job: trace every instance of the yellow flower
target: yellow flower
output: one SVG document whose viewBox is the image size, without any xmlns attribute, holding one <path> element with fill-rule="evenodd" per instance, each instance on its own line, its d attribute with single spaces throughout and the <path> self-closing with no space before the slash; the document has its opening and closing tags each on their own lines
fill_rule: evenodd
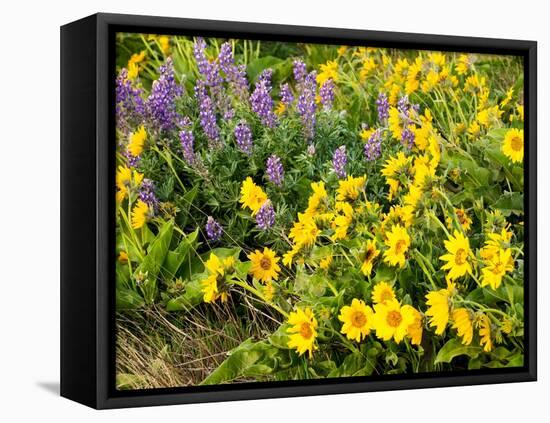
<svg viewBox="0 0 550 423">
<path fill-rule="evenodd" d="M 263 293 L 265 301 L 269 303 L 271 303 L 275 295 L 275 291 L 276 291 L 275 287 L 272 282 L 267 282 L 263 289 Z"/>
<path fill-rule="evenodd" d="M 277 264 L 280 258 L 276 256 L 274 251 L 266 247 L 265 246 L 263 252 L 256 250 L 248 255 L 248 257 L 252 263 L 250 271 L 253 277 L 263 282 L 266 282 L 278 279 L 278 273 L 281 270 L 279 265 Z"/>
<path fill-rule="evenodd" d="M 338 55 L 339 56 L 343 56 L 345 54 L 348 47 L 346 46 L 340 46 L 337 51 Z"/>
<path fill-rule="evenodd" d="M 466 54 L 463 54 L 459 56 L 457 64 L 456 63 L 455 68 L 456 72 L 460 75 L 463 75 L 467 73 L 472 65 L 470 57 Z"/>
<path fill-rule="evenodd" d="M 215 274 L 211 274 L 205 279 L 201 281 L 201 285 L 202 289 L 201 290 L 203 294 L 203 301 L 207 303 L 213 303 L 218 298 L 218 294 L 217 275 Z"/>
<path fill-rule="evenodd" d="M 507 92 L 505 97 L 500 103 L 500 107 L 503 107 L 507 105 L 512 99 L 514 90 L 512 86 Z"/>
<path fill-rule="evenodd" d="M 279 102 L 276 108 L 275 112 L 277 115 L 281 115 L 285 112 L 286 108 L 286 106 L 283 102 Z"/>
<path fill-rule="evenodd" d="M 129 258 L 127 252 L 123 251 L 120 251 L 119 255 L 118 260 L 121 264 L 127 264 L 129 260 Z"/>
<path fill-rule="evenodd" d="M 348 339 L 360 342 L 369 335 L 372 326 L 373 312 L 371 308 L 364 303 L 364 301 L 357 299 L 353 299 L 351 305 L 342 307 L 338 318 L 343 324 L 341 329 L 341 333 L 347 336 Z"/>
<path fill-rule="evenodd" d="M 146 133 L 145 128 L 142 124 L 135 132 L 131 133 L 129 142 L 128 147 L 128 151 L 135 157 L 139 156 L 142 153 L 144 144 L 146 140 Z"/>
<path fill-rule="evenodd" d="M 140 200 L 138 200 L 131 213 L 131 224 L 133 229 L 138 229 L 144 226 L 149 216 L 149 209 L 148 204 Z"/>
<path fill-rule="evenodd" d="M 511 161 L 515 163 L 519 163 L 523 161 L 524 155 L 524 137 L 523 130 L 513 128 L 507 131 L 505 135 L 502 147 L 502 151 Z"/>
<path fill-rule="evenodd" d="M 294 245 L 289 251 L 283 255 L 283 259 L 282 262 L 285 266 L 290 267 L 291 267 L 293 259 L 294 259 L 295 255 L 299 252 L 300 248 L 299 246 Z"/>
<path fill-rule="evenodd" d="M 373 289 L 372 296 L 371 295 L 372 301 L 376 304 L 383 304 L 387 302 L 387 301 L 391 301 L 396 300 L 396 297 L 392 287 L 386 282 L 383 281 L 376 284 Z"/>
<path fill-rule="evenodd" d="M 393 137 L 398 140 L 401 140 L 402 136 L 402 127 L 400 114 L 399 110 L 395 107 L 390 107 L 388 121 L 388 125 Z"/>
<path fill-rule="evenodd" d="M 337 195 L 336 199 L 339 201 L 352 201 L 356 200 L 363 189 L 366 181 L 366 176 L 354 177 L 350 175 L 344 180 L 339 180 L 339 186 L 337 190 Z"/>
<path fill-rule="evenodd" d="M 501 285 L 503 276 L 508 272 L 514 271 L 514 262 L 511 249 L 500 249 L 497 253 L 492 255 L 490 259 L 486 262 L 486 266 L 482 270 L 482 276 L 481 285 L 484 286 L 490 285 L 492 289 L 496 289 Z"/>
<path fill-rule="evenodd" d="M 298 213 L 298 222 L 295 222 L 289 234 L 289 238 L 293 239 L 294 243 L 299 247 L 312 245 L 315 241 L 320 232 L 320 231 L 315 222 L 314 217 L 310 214 L 302 213 Z"/>
<path fill-rule="evenodd" d="M 129 61 L 127 67 L 127 75 L 128 79 L 133 80 L 138 76 L 139 72 L 139 68 L 137 64 L 133 62 Z"/>
<path fill-rule="evenodd" d="M 142 182 L 143 178 L 143 174 L 131 169 L 126 166 L 121 165 L 118 168 L 116 175 L 116 184 L 117 188 L 116 199 L 119 203 L 127 197 L 130 190 L 132 188 L 138 187 Z"/>
<path fill-rule="evenodd" d="M 468 231 L 471 227 L 472 219 L 467 215 L 466 211 L 462 208 L 458 209 L 455 209 L 455 213 L 459 222 L 462 227 L 464 231 Z"/>
<path fill-rule="evenodd" d="M 376 332 L 376 336 L 381 339 L 387 341 L 393 338 L 396 343 L 400 343 L 403 338 L 407 335 L 407 331 L 410 325 L 414 323 L 416 317 L 411 307 L 402 307 L 397 300 L 392 300 L 384 303 L 381 303 L 374 305 L 374 309 L 375 313 L 373 319 L 373 325 Z"/>
<path fill-rule="evenodd" d="M 470 314 L 469 310 L 465 308 L 460 308 L 453 310 L 452 315 L 453 324 L 453 328 L 457 329 L 458 336 L 462 337 L 462 344 L 466 345 L 470 345 L 473 337 L 473 323 Z"/>
<path fill-rule="evenodd" d="M 480 251 L 480 255 L 484 260 L 489 261 L 493 258 L 493 256 L 499 252 L 501 248 L 506 247 L 509 245 L 512 236 L 512 232 L 506 230 L 504 227 L 500 233 L 490 233 L 487 235 L 488 239 L 486 241 L 484 246 Z"/>
<path fill-rule="evenodd" d="M 405 304 L 402 308 L 410 312 L 414 315 L 414 319 L 412 323 L 408 326 L 407 330 L 407 334 L 411 340 L 411 344 L 416 345 L 420 345 L 422 340 L 423 328 L 422 316 L 420 312 L 411 306 Z"/>
<path fill-rule="evenodd" d="M 235 261 L 234 256 L 229 256 L 222 260 L 215 253 L 210 253 L 209 259 L 205 263 L 205 268 L 208 272 L 209 276 L 201 281 L 203 297 L 204 302 L 209 303 L 215 302 L 219 298 L 222 302 L 226 302 L 228 298 L 228 292 L 222 288 L 221 293 L 218 282 L 223 282 L 223 276 L 227 273 L 233 272 Z"/>
<path fill-rule="evenodd" d="M 319 267 L 324 270 L 328 270 L 333 261 L 333 259 L 332 255 L 330 255 L 321 259 L 319 263 Z"/>
<path fill-rule="evenodd" d="M 370 275 L 372 270 L 374 260 L 377 258 L 380 252 L 377 248 L 375 240 L 368 240 L 364 248 L 364 255 L 362 259 L 361 272 L 366 276 Z"/>
<path fill-rule="evenodd" d="M 241 194 L 240 203 L 242 204 L 242 208 L 248 207 L 252 212 L 253 217 L 258 211 L 261 207 L 267 200 L 267 196 L 261 187 L 257 186 L 253 181 L 251 177 L 247 177 L 243 182 L 241 186 Z"/>
<path fill-rule="evenodd" d="M 491 323 L 489 317 L 484 314 L 478 318 L 477 325 L 480 338 L 480 343 L 484 348 L 484 352 L 490 352 L 493 347 L 493 343 L 491 339 Z"/>
<path fill-rule="evenodd" d="M 449 236 L 449 239 L 444 241 L 445 248 L 447 249 L 448 253 L 440 257 L 440 260 L 448 262 L 441 267 L 444 270 L 449 270 L 447 276 L 449 280 L 453 280 L 472 272 L 472 267 L 468 260 L 470 252 L 469 240 L 461 233 L 455 230 L 454 232 L 454 236 Z"/>
<path fill-rule="evenodd" d="M 454 285 L 449 284 L 447 288 L 429 292 L 426 296 L 426 303 L 429 307 L 425 315 L 429 317 L 429 325 L 436 328 L 435 333 L 437 335 L 441 335 L 445 329 L 449 320 L 450 308 L 450 299 L 454 290 Z"/>
<path fill-rule="evenodd" d="M 329 79 L 336 81 L 338 80 L 338 63 L 335 61 L 327 61 L 326 64 L 321 64 L 320 67 L 321 72 L 318 74 L 316 79 L 318 84 L 321 86 Z"/>
<path fill-rule="evenodd" d="M 360 71 L 360 82 L 364 82 L 366 79 L 372 72 L 376 67 L 376 63 L 373 57 L 368 57 L 364 59 L 362 67 Z"/>
<path fill-rule="evenodd" d="M 311 309 L 307 308 L 304 309 L 298 308 L 295 312 L 291 312 L 288 319 L 288 324 L 292 326 L 287 329 L 287 331 L 290 335 L 287 347 L 296 349 L 300 356 L 304 354 L 307 350 L 309 354 L 309 358 L 312 358 L 313 351 L 317 349 L 315 342 L 317 335 L 317 321 Z"/>
<path fill-rule="evenodd" d="M 498 106 L 494 106 L 489 108 L 480 110 L 478 113 L 476 118 L 480 125 L 484 127 L 490 127 L 494 122 L 498 121 L 503 112 Z"/>
<path fill-rule="evenodd" d="M 411 243 L 410 238 L 405 228 L 399 225 L 393 225 L 391 232 L 388 233 L 385 243 L 388 248 L 384 253 L 384 261 L 393 266 L 399 265 L 402 268 L 405 264 L 406 259 L 405 255 Z"/>
<path fill-rule="evenodd" d="M 370 138 L 375 131 L 374 129 L 370 128 L 368 129 L 362 129 L 360 133 L 360 138 L 365 142 Z"/>
<path fill-rule="evenodd" d="M 170 51 L 170 40 L 168 36 L 163 36 L 165 35 L 158 37 L 158 41 L 160 45 L 160 47 L 162 51 L 165 55 L 168 55 Z"/>
</svg>

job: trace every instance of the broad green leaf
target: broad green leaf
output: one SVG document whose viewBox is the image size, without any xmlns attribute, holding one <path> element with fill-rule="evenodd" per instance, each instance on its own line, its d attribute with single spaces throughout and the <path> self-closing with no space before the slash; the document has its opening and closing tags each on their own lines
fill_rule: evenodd
<svg viewBox="0 0 550 423">
<path fill-rule="evenodd" d="M 461 355 L 466 355 L 472 358 L 476 357 L 482 352 L 482 348 L 478 346 L 468 345 L 463 345 L 459 340 L 455 339 L 451 339 L 440 349 L 436 357 L 434 362 L 435 364 L 442 363 L 450 363 L 452 360 L 454 358 Z"/>
<path fill-rule="evenodd" d="M 196 230 L 182 237 L 182 238 L 176 249 L 167 253 L 162 269 L 165 279 L 169 279 L 173 278 L 188 255 L 195 247 L 198 234 L 198 227 Z"/>
<path fill-rule="evenodd" d="M 188 311 L 200 304 L 203 300 L 203 294 L 201 290 L 201 284 L 202 280 L 207 276 L 203 274 L 198 275 L 192 280 L 186 284 L 184 294 L 181 295 L 168 301 L 166 306 L 166 310 L 170 312 L 177 311 Z"/>
<path fill-rule="evenodd" d="M 142 308 L 145 304 L 143 297 L 137 292 L 127 288 L 116 288 L 116 309 L 119 310 L 133 309 Z"/>
</svg>

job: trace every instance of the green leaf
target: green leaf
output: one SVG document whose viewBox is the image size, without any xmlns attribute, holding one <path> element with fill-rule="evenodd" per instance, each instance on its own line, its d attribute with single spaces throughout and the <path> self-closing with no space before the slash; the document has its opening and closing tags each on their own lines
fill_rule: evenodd
<svg viewBox="0 0 550 423">
<path fill-rule="evenodd" d="M 261 370 L 265 374 L 267 369 L 263 366 L 259 368 L 260 362 L 270 351 L 276 351 L 274 347 L 263 341 L 255 343 L 250 338 L 230 352 L 229 357 L 217 368 L 201 382 L 201 385 L 213 385 L 231 381 L 243 376 L 250 372 Z"/>
<path fill-rule="evenodd" d="M 254 60 L 249 63 L 247 67 L 247 72 L 249 79 L 252 83 L 256 82 L 257 78 L 262 71 L 268 68 L 273 68 L 283 60 L 272 56 L 265 56 Z"/>
<path fill-rule="evenodd" d="M 523 194 L 519 192 L 505 192 L 497 201 L 497 202 L 493 204 L 493 208 L 502 210 L 506 216 L 510 214 L 510 213 L 514 213 L 518 215 L 523 214 L 524 208 L 524 201 Z"/>
<path fill-rule="evenodd" d="M 191 250 L 195 248 L 198 234 L 198 227 L 196 230 L 184 236 L 178 245 L 175 250 L 168 252 L 162 268 L 163 277 L 166 279 L 172 279 L 177 273 L 179 269 Z"/>
<path fill-rule="evenodd" d="M 116 290 L 116 310 L 122 310 L 135 309 L 142 308 L 145 304 L 143 297 L 138 293 L 130 289 L 126 288 L 118 287 Z"/>
<path fill-rule="evenodd" d="M 435 359 L 434 364 L 443 363 L 450 363 L 452 360 L 454 358 L 461 355 L 466 355 L 472 358 L 476 358 L 482 351 L 482 348 L 478 346 L 466 345 L 461 344 L 459 340 L 455 339 L 451 339 L 440 349 Z"/>
<path fill-rule="evenodd" d="M 201 282 L 207 276 L 204 274 L 194 275 L 194 279 L 189 282 L 185 285 L 185 293 L 168 301 L 166 305 L 166 310 L 170 312 L 179 311 L 188 311 L 203 302 L 203 294 L 201 290 Z"/>
</svg>

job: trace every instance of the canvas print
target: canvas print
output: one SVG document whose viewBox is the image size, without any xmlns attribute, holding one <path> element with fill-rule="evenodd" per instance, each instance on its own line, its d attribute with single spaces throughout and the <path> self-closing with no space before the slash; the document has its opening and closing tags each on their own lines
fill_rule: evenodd
<svg viewBox="0 0 550 423">
<path fill-rule="evenodd" d="M 522 57 L 471 53 L 154 34 L 117 33 L 113 100 L 116 123 L 116 180 L 112 181 L 116 218 L 116 354 L 116 389 L 125 390 L 334 378 L 381 378 L 399 375 L 465 373 L 524 365 L 524 70 Z"/>
</svg>

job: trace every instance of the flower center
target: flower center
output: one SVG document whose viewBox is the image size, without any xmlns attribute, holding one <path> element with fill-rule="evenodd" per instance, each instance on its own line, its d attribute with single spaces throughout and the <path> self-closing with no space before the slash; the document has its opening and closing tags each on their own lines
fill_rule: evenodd
<svg viewBox="0 0 550 423">
<path fill-rule="evenodd" d="M 363 327 L 366 323 L 366 317 L 364 313 L 360 311 L 354 311 L 352 315 L 351 316 L 351 322 L 353 326 L 359 328 Z"/>
<path fill-rule="evenodd" d="M 310 323 L 306 322 L 305 322 L 301 324 L 300 329 L 300 335 L 305 339 L 309 339 L 312 337 L 313 333 Z"/>
<path fill-rule="evenodd" d="M 384 302 L 392 299 L 392 293 L 388 290 L 383 290 L 381 294 L 381 302 Z"/>
<path fill-rule="evenodd" d="M 372 248 L 368 248 L 365 255 L 365 262 L 370 262 L 374 255 L 374 251 Z"/>
<path fill-rule="evenodd" d="M 399 326 L 402 320 L 402 317 L 400 312 L 395 310 L 391 310 L 387 315 L 386 320 L 389 326 L 394 327 L 394 328 Z"/>
<path fill-rule="evenodd" d="M 263 257 L 260 261 L 260 267 L 264 270 L 269 270 L 271 267 L 271 262 L 270 258 L 266 257 Z"/>
<path fill-rule="evenodd" d="M 523 140 L 520 138 L 522 137 L 514 136 L 511 140 L 511 148 L 515 151 L 521 151 L 523 148 Z"/>
<path fill-rule="evenodd" d="M 465 249 L 461 248 L 457 250 L 455 254 L 455 263 L 458 265 L 462 265 L 466 263 L 467 253 Z"/>
<path fill-rule="evenodd" d="M 502 262 L 499 262 L 495 264 L 492 270 L 492 273 L 496 275 L 503 274 L 504 272 L 504 266 Z"/>
<path fill-rule="evenodd" d="M 396 254 L 400 254 L 404 252 L 406 248 L 406 241 L 401 239 L 402 240 L 398 240 L 395 247 L 396 253 Z"/>
</svg>

